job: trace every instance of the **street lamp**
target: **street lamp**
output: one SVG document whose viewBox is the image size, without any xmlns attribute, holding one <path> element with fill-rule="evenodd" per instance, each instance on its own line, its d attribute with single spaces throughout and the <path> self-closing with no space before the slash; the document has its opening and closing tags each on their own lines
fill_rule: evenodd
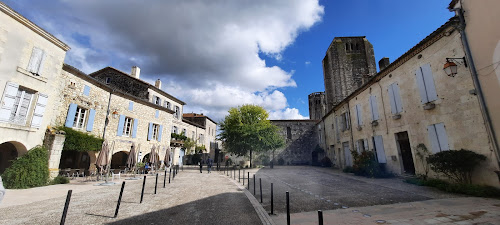
<svg viewBox="0 0 500 225">
<path fill-rule="evenodd" d="M 457 74 L 457 65 L 455 62 L 459 63 L 460 64 L 457 60 L 463 60 L 464 66 L 467 67 L 467 63 L 466 62 L 465 57 L 461 57 L 463 58 L 446 58 L 446 62 L 447 61 L 444 65 L 443 69 L 448 76 L 453 77 Z"/>
</svg>

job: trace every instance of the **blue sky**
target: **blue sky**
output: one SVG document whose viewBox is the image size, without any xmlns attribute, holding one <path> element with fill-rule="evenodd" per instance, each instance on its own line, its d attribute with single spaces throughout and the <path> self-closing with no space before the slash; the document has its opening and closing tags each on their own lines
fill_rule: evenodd
<svg viewBox="0 0 500 225">
<path fill-rule="evenodd" d="M 321 62 L 332 39 L 338 36 L 366 36 L 374 47 L 376 61 L 383 57 L 389 57 L 391 62 L 408 50 L 454 15 L 445 9 L 451 0 L 425 0 L 413 1 L 391 0 L 353 0 L 347 1 L 327 0 L 274 0 L 228 1 L 222 0 L 200 1 L 172 0 L 168 1 L 156 0 L 143 1 L 131 0 L 97 0 L 75 1 L 51 0 L 42 1 L 30 0 L 5 0 L 6 4 L 68 44 L 72 49 L 67 53 L 65 62 L 87 73 L 93 72 L 107 66 L 112 66 L 128 73 L 133 65 L 141 67 L 141 79 L 152 83 L 159 78 L 163 83 L 162 89 L 187 103 L 183 112 L 202 112 L 218 121 L 224 118 L 229 108 L 245 104 L 257 104 L 267 109 L 271 119 L 302 119 L 308 117 L 307 94 L 324 90 Z"/>
</svg>

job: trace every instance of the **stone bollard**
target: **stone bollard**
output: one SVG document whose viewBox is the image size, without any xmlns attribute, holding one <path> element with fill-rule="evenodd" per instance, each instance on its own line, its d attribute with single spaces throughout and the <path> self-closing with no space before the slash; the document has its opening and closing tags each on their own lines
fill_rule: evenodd
<svg viewBox="0 0 500 225">
<path fill-rule="evenodd" d="M 2 178 L 0 176 L 0 204 L 5 195 L 5 191 L 6 192 L 4 187 L 3 184 Z"/>
</svg>

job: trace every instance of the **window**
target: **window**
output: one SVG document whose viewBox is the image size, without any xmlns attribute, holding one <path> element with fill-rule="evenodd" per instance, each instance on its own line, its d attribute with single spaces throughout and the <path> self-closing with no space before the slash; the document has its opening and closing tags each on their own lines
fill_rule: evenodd
<svg viewBox="0 0 500 225">
<path fill-rule="evenodd" d="M 340 124 L 341 122 L 341 127 L 342 131 L 345 131 L 349 129 L 350 127 L 350 120 L 349 113 L 347 112 L 342 114 L 341 113 Z"/>
<path fill-rule="evenodd" d="M 387 163 L 387 161 L 384 147 L 383 142 L 382 136 L 380 135 L 376 136 L 374 136 L 373 139 L 374 148 L 376 153 L 378 162 L 381 163 Z"/>
<path fill-rule="evenodd" d="M 182 133 L 184 135 L 188 134 L 185 132 L 187 132 L 185 128 L 184 130 L 183 128 Z"/>
<path fill-rule="evenodd" d="M 389 99 L 390 99 L 391 111 L 394 115 L 402 113 L 402 104 L 400 95 L 400 91 L 399 87 L 397 83 L 392 83 L 394 84 L 389 85 L 388 89 Z"/>
<path fill-rule="evenodd" d="M 340 128 L 339 130 L 340 124 L 340 117 L 338 116 L 335 117 L 336 121 L 335 120 L 336 128 L 336 139 L 339 144 L 340 142 Z"/>
<path fill-rule="evenodd" d="M 367 139 L 360 139 L 355 142 L 355 146 L 358 153 L 360 153 L 364 151 L 368 151 L 369 150 L 368 147 L 368 143 Z"/>
<path fill-rule="evenodd" d="M 167 109 L 171 110 L 169 109 L 171 109 L 171 105 L 170 102 L 166 101 L 166 105 Z"/>
<path fill-rule="evenodd" d="M 287 139 L 292 139 L 292 137 L 291 128 L 289 127 L 287 127 Z"/>
<path fill-rule="evenodd" d="M 433 124 L 428 126 L 428 133 L 432 149 L 432 153 L 437 153 L 443 151 L 450 150 L 447 135 L 445 128 L 444 123 L 439 123 L 437 124 Z"/>
<path fill-rule="evenodd" d="M 105 80 L 105 82 L 106 84 L 110 84 L 111 82 L 111 78 L 110 77 L 106 77 Z"/>
<path fill-rule="evenodd" d="M 176 119 L 180 119 L 179 118 L 180 111 L 178 106 L 175 106 L 175 114 L 174 115 Z"/>
<path fill-rule="evenodd" d="M 437 94 L 434 83 L 431 69 L 430 64 L 426 64 L 416 70 L 416 79 L 419 90 L 420 95 L 422 104 L 428 103 L 437 100 Z"/>
<path fill-rule="evenodd" d="M 160 125 L 156 124 L 152 124 L 152 139 L 155 140 L 159 140 L 160 129 Z"/>
<path fill-rule="evenodd" d="M 20 125 L 26 125 L 27 117 L 30 110 L 31 106 L 32 99 L 34 95 L 34 92 L 29 90 L 22 87 L 19 87 L 17 90 L 11 111 L 10 112 L 9 122 L 11 122 Z"/>
<path fill-rule="evenodd" d="M 124 122 L 123 131 L 123 135 L 125 136 L 129 136 L 129 138 L 132 134 L 133 119 L 128 117 L 126 117 Z"/>
<path fill-rule="evenodd" d="M 83 129 L 85 124 L 85 120 L 87 115 L 87 109 L 82 108 L 79 106 L 77 106 L 76 111 L 76 112 L 73 123 L 73 127 L 79 129 Z"/>
<path fill-rule="evenodd" d="M 192 131 L 192 140 L 195 140 L 195 133 L 196 132 Z"/>
<path fill-rule="evenodd" d="M 172 133 L 173 133 L 177 134 L 178 132 L 178 128 L 175 126 L 173 126 L 172 129 Z"/>
<path fill-rule="evenodd" d="M 154 96 L 153 94 L 153 103 L 157 105 L 161 105 L 161 100 L 158 96 Z"/>
<path fill-rule="evenodd" d="M 372 121 L 377 121 L 379 118 L 378 108 L 376 96 L 372 95 L 370 95 L 370 98 L 369 98 L 371 110 L 372 116 Z"/>
<path fill-rule="evenodd" d="M 204 143 L 204 137 L 202 133 L 201 135 L 200 133 L 199 138 L 200 143 Z"/>
<path fill-rule="evenodd" d="M 356 105 L 355 106 L 356 117 L 357 125 L 359 127 L 363 124 L 362 121 L 362 117 L 361 106 L 362 105 L 358 104 Z"/>
<path fill-rule="evenodd" d="M 27 69 L 30 72 L 34 75 L 39 76 L 41 73 L 43 64 L 45 57 L 46 54 L 45 53 L 43 50 L 36 47 L 34 47 L 32 51 L 32 53 Z"/>
</svg>

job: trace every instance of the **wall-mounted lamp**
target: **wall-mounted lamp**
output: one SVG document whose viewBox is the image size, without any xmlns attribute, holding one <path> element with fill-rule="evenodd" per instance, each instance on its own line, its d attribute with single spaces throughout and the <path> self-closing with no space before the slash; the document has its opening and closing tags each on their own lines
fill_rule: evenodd
<svg viewBox="0 0 500 225">
<path fill-rule="evenodd" d="M 465 57 L 461 57 L 463 58 L 446 58 L 446 62 L 447 61 L 444 65 L 443 69 L 448 76 L 454 77 L 457 73 L 457 65 L 455 62 L 459 63 L 459 64 L 461 63 L 456 60 L 463 60 L 463 63 L 466 68 L 467 66 L 467 65 Z"/>
<path fill-rule="evenodd" d="M 117 111 L 113 111 L 112 114 L 114 119 L 116 119 L 118 115 L 118 112 Z"/>
</svg>

